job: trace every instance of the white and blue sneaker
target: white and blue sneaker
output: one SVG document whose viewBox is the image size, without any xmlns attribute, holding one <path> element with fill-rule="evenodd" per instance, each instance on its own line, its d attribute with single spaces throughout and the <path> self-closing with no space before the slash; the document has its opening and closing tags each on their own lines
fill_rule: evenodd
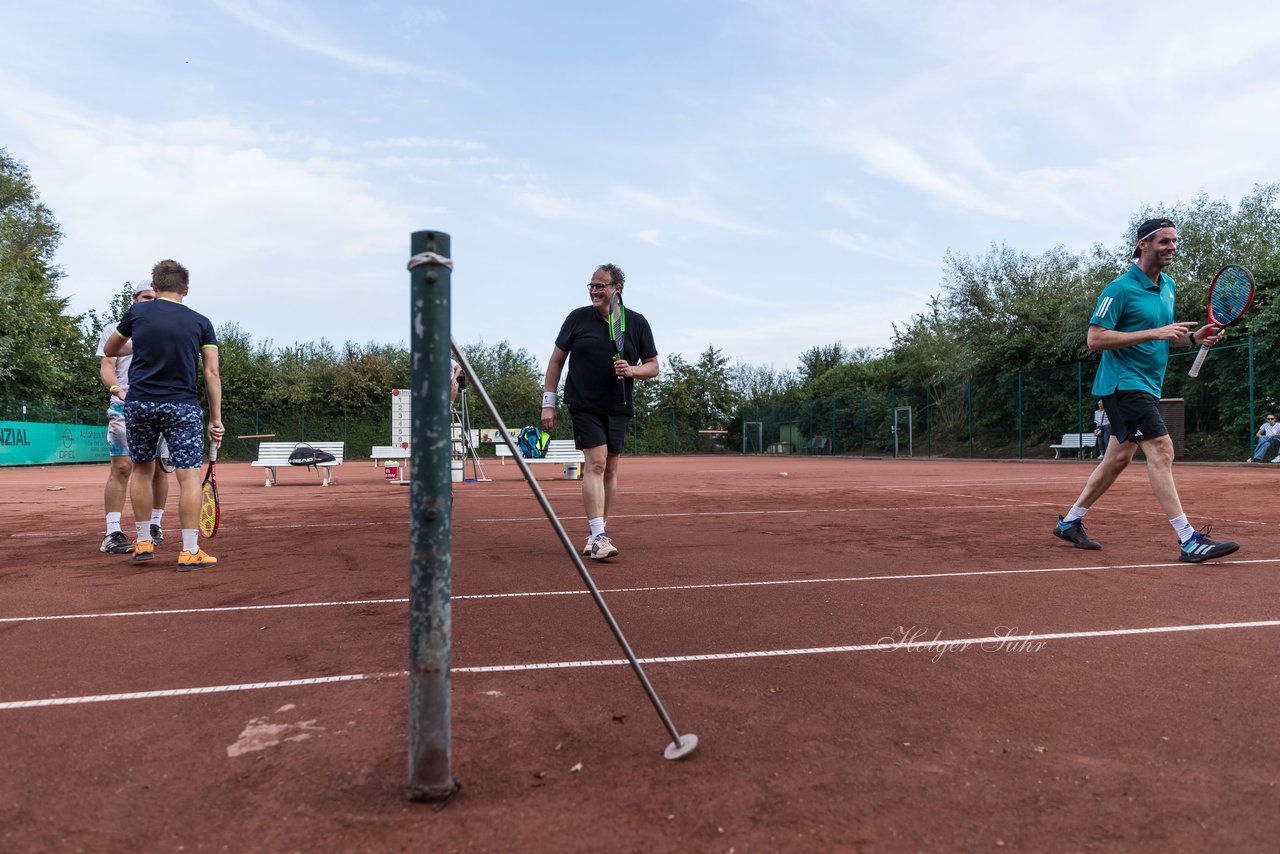
<svg viewBox="0 0 1280 854">
<path fill-rule="evenodd" d="M 1198 563 L 1232 554 L 1239 549 L 1239 544 L 1233 541 L 1215 542 L 1208 538 L 1212 526 L 1207 526 L 1200 531 L 1195 532 L 1189 539 L 1181 544 L 1180 548 L 1179 561 Z"/>
</svg>

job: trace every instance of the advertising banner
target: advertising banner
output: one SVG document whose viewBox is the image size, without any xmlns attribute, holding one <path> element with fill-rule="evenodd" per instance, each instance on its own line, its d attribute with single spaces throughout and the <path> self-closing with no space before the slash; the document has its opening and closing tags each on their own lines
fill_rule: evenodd
<svg viewBox="0 0 1280 854">
<path fill-rule="evenodd" d="M 65 463 L 106 462 L 109 458 L 105 426 L 7 421 L 0 421 L 0 466 L 25 465 L 40 465 Z"/>
</svg>

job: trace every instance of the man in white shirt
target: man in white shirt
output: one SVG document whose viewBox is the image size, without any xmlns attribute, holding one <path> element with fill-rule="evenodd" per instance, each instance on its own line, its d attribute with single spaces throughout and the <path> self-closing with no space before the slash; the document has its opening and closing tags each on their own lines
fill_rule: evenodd
<svg viewBox="0 0 1280 854">
<path fill-rule="evenodd" d="M 129 384 L 129 367 L 132 360 L 132 346 L 127 344 L 127 353 L 117 357 L 106 356 L 103 348 L 105 341 L 115 333 L 117 324 L 109 324 L 102 332 L 96 354 L 100 361 L 100 377 L 111 396 L 108 411 L 108 449 L 111 465 L 104 492 L 104 505 L 106 516 L 106 532 L 100 548 L 103 553 L 128 554 L 134 551 L 133 540 L 122 531 L 121 516 L 133 467 L 129 451 L 123 411 Z M 163 541 L 162 519 L 168 491 L 168 482 L 164 469 L 157 465 L 152 481 L 154 500 L 150 523 L 153 540 Z M 149 274 L 134 287 L 133 304 L 156 300 L 156 295 Z M 162 447 L 159 455 L 163 460 L 168 454 Z"/>
</svg>

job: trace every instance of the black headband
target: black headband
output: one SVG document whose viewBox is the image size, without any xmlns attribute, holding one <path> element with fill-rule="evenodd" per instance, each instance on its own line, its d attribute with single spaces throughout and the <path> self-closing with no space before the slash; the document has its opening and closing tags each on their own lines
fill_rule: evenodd
<svg viewBox="0 0 1280 854">
<path fill-rule="evenodd" d="M 1176 227 L 1170 219 L 1164 218 L 1159 218 L 1155 219 L 1150 219 L 1144 222 L 1138 227 L 1137 234 L 1137 240 L 1141 241 L 1148 238 L 1157 231 L 1166 228 L 1172 228 Z"/>
</svg>

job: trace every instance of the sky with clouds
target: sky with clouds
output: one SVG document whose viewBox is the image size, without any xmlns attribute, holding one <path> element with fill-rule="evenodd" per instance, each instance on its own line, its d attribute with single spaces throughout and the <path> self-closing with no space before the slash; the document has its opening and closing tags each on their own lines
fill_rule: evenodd
<svg viewBox="0 0 1280 854">
<path fill-rule="evenodd" d="M 598 263 L 615 262 L 627 272 L 627 303 L 650 319 L 661 353 L 694 358 L 713 345 L 734 361 L 789 369 L 813 345 L 886 348 L 893 331 L 938 294 L 946 253 L 974 256 L 1001 242 L 1028 253 L 1119 244 L 1139 207 L 1189 201 L 1201 193 L 1235 204 L 1257 184 L 1280 180 L 1280 4 L 1259 2 L 899 2 L 814 0 L 654 0 L 644 3 L 386 0 L 307 2 L 299 0 L 57 0 L 4 5 L 4 48 L 0 53 L 0 145 L 29 166 L 40 195 L 63 227 L 61 291 L 73 312 L 105 309 L 111 294 L 170 256 L 191 268 L 190 306 L 276 346 L 312 341 L 400 344 L 408 340 L 409 235 L 424 228 L 452 234 L 454 335 L 461 343 L 506 341 L 545 362 L 566 312 L 587 302 L 585 286 Z"/>
</svg>

